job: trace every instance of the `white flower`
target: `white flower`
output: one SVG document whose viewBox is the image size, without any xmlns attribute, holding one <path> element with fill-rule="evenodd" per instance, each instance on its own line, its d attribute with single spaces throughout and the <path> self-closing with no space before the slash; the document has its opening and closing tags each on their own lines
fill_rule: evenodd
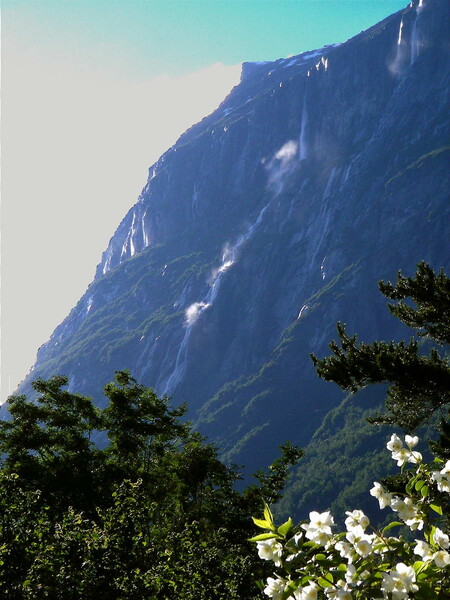
<svg viewBox="0 0 450 600">
<path fill-rule="evenodd" d="M 365 558 L 366 557 L 370 554 L 371 554 L 373 550 L 371 542 L 367 537 L 366 537 L 357 541 L 355 545 L 356 552 L 361 556 Z"/>
<path fill-rule="evenodd" d="M 347 532 L 346 537 L 348 541 L 352 544 L 354 548 L 359 555 L 363 557 L 367 557 L 373 550 L 372 546 L 373 536 L 366 535 L 362 527 L 358 525 L 351 530 Z"/>
<path fill-rule="evenodd" d="M 295 534 L 293 538 L 296 545 L 298 545 L 299 540 L 303 537 L 303 532 L 299 532 Z"/>
<path fill-rule="evenodd" d="M 331 526 L 334 525 L 334 520 L 329 511 L 323 513 L 319 513 L 313 510 L 309 515 L 310 520 L 310 524 L 302 524 L 301 526 L 305 531 L 306 537 L 319 545 L 325 545 L 329 542 L 332 533 Z"/>
<path fill-rule="evenodd" d="M 444 468 L 440 472 L 438 471 L 432 472 L 432 478 L 437 484 L 438 490 L 445 492 L 450 493 L 450 460 L 446 462 Z"/>
<path fill-rule="evenodd" d="M 408 458 L 408 462 L 415 464 L 421 463 L 423 459 L 422 455 L 420 452 L 416 451 L 412 451 L 411 450 L 410 455 Z"/>
<path fill-rule="evenodd" d="M 411 452 L 406 448 L 401 448 L 400 450 L 393 452 L 392 453 L 392 459 L 397 461 L 397 466 L 401 467 L 402 466 L 407 462 L 409 461 L 411 454 Z"/>
<path fill-rule="evenodd" d="M 432 472 L 432 478 L 437 484 L 438 490 L 444 492 L 450 493 L 450 480 L 449 478 L 444 476 L 439 472 Z"/>
<path fill-rule="evenodd" d="M 391 451 L 392 452 L 396 452 L 400 450 L 403 446 L 402 440 L 394 433 L 391 437 L 390 441 L 387 444 L 387 449 Z"/>
<path fill-rule="evenodd" d="M 348 531 L 355 527 L 360 526 L 365 530 L 369 524 L 369 520 L 367 516 L 360 510 L 355 510 L 351 512 L 347 511 L 345 513 L 349 517 L 344 521 Z"/>
<path fill-rule="evenodd" d="M 331 588 L 324 588 L 325 596 L 331 600 L 352 600 L 352 595 L 349 589 L 347 584 L 341 580 L 336 583 L 336 587 Z"/>
<path fill-rule="evenodd" d="M 445 465 L 444 468 L 439 472 L 444 475 L 446 474 L 450 474 L 450 460 L 448 460 Z"/>
<path fill-rule="evenodd" d="M 279 542 L 273 539 L 266 540 L 257 542 L 257 546 L 258 554 L 261 559 L 274 561 L 276 566 L 281 566 L 281 560 L 283 550 L 282 546 Z"/>
<path fill-rule="evenodd" d="M 388 573 L 384 573 L 381 588 L 384 594 L 391 593 L 393 600 L 402 600 L 408 598 L 410 592 L 414 592 L 418 590 L 418 586 L 414 583 L 416 579 L 415 573 L 413 567 L 409 567 L 402 563 L 398 563 L 395 568 Z"/>
<path fill-rule="evenodd" d="M 413 436 L 406 435 L 405 437 L 405 441 L 408 446 L 410 449 L 411 450 L 416 446 L 419 440 L 420 439 L 416 436 L 412 437 Z"/>
<path fill-rule="evenodd" d="M 427 561 L 432 559 L 433 555 L 433 553 L 429 545 L 429 544 L 422 540 L 414 540 L 416 541 L 416 545 L 413 551 L 421 557 L 423 561 Z"/>
<path fill-rule="evenodd" d="M 351 564 L 347 565 L 347 570 L 345 574 L 345 579 L 348 584 L 349 584 L 353 583 L 356 577 L 356 569 L 355 565 Z"/>
<path fill-rule="evenodd" d="M 391 508 L 395 511 L 399 513 L 399 517 L 413 530 L 422 529 L 424 525 L 423 519 L 421 518 L 421 514 L 411 498 L 407 497 L 403 500 L 397 497 L 394 497 L 391 502 Z"/>
<path fill-rule="evenodd" d="M 424 522 L 420 515 L 418 515 L 414 517 L 405 521 L 405 524 L 413 531 L 418 530 L 422 530 L 424 526 Z"/>
<path fill-rule="evenodd" d="M 438 568 L 443 568 L 450 564 L 450 554 L 445 550 L 440 550 L 436 552 L 435 552 L 432 558 Z"/>
<path fill-rule="evenodd" d="M 332 516 L 330 512 L 328 511 L 321 513 L 315 511 L 311 511 L 309 515 L 310 521 L 310 526 L 315 528 L 320 529 L 327 533 L 331 534 L 331 526 L 335 524 Z"/>
<path fill-rule="evenodd" d="M 437 545 L 442 549 L 447 549 L 449 546 L 449 536 L 443 532 L 443 531 L 438 528 L 436 528 L 434 533 L 433 535 L 433 539 L 436 545 Z"/>
<path fill-rule="evenodd" d="M 316 544 L 320 546 L 325 546 L 329 543 L 332 536 L 323 531 L 319 530 L 314 530 L 316 531 L 311 531 L 309 537 L 307 532 L 306 535 L 312 541 Z"/>
<path fill-rule="evenodd" d="M 359 539 L 365 536 L 364 530 L 363 530 L 361 526 L 358 525 L 351 530 L 347 532 L 346 537 L 348 541 L 352 544 L 353 544 Z"/>
<path fill-rule="evenodd" d="M 374 481 L 374 487 L 370 490 L 370 494 L 375 497 L 379 501 L 380 509 L 384 509 L 386 506 L 390 506 L 392 499 L 392 495 L 383 489 L 380 483 Z"/>
<path fill-rule="evenodd" d="M 317 600 L 317 593 L 320 588 L 313 581 L 307 586 L 302 588 L 298 588 L 294 593 L 295 600 Z"/>
<path fill-rule="evenodd" d="M 275 579 L 268 576 L 267 581 L 267 585 L 264 590 L 264 593 L 269 597 L 274 599 L 272 600 L 281 600 L 281 599 L 286 587 L 286 581 L 280 578 Z"/>
<path fill-rule="evenodd" d="M 352 546 L 348 543 L 343 541 L 338 541 L 335 545 L 336 550 L 340 553 L 341 557 L 346 558 L 351 562 L 352 559 L 354 555 L 354 550 Z"/>
</svg>

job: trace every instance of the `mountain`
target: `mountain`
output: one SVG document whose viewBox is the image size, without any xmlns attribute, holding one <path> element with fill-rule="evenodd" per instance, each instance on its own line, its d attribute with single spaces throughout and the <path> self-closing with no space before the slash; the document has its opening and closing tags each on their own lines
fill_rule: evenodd
<svg viewBox="0 0 450 600">
<path fill-rule="evenodd" d="M 449 57 L 450 3 L 446 0 L 419 0 L 345 43 L 266 63 L 243 63 L 241 81 L 215 112 L 187 131 L 149 170 L 149 178 L 136 204 L 130 209 L 110 241 L 87 292 L 38 353 L 36 364 L 19 389 L 30 394 L 30 381 L 55 374 L 68 375 L 71 389 L 101 401 L 101 387 L 112 378 L 115 370 L 127 368 L 137 380 L 173 397 L 173 404 L 188 403 L 188 417 L 201 432 L 217 443 L 225 460 L 247 466 L 249 472 L 266 465 L 277 455 L 277 447 L 287 439 L 302 446 L 329 440 L 328 452 L 338 452 L 344 464 L 352 453 L 366 458 L 365 467 L 375 466 L 372 445 L 363 443 L 361 418 L 384 398 L 382 388 L 362 400 L 345 398 L 336 387 L 318 380 L 308 353 L 324 356 L 338 320 L 366 341 L 407 337 L 411 334 L 391 317 L 377 288 L 377 280 L 394 278 L 398 268 L 411 275 L 422 258 L 436 268 L 449 266 Z M 353 438 L 351 449 L 337 440 L 344 430 Z M 347 474 L 349 486 L 356 474 L 350 470 Z M 336 492 L 331 485 L 327 499 Z"/>
</svg>

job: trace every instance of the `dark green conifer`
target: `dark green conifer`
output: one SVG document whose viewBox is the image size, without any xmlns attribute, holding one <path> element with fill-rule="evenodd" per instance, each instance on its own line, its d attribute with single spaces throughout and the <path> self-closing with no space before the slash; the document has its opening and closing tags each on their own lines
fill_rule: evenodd
<svg viewBox="0 0 450 600">
<path fill-rule="evenodd" d="M 414 277 L 404 277 L 399 271 L 396 284 L 380 282 L 378 287 L 385 296 L 398 302 L 389 305 L 390 312 L 411 328 L 418 337 L 406 342 L 375 342 L 368 344 L 358 341 L 356 335 L 349 336 L 343 324 L 337 323 L 339 342 L 331 341 L 332 356 L 321 359 L 311 355 L 319 377 L 336 383 L 344 390 L 355 392 L 369 384 L 378 383 L 387 384 L 386 413 L 373 420 L 379 423 L 395 424 L 410 432 L 429 420 L 435 411 L 450 403 L 450 367 L 445 348 L 450 339 L 450 281 L 442 269 L 437 275 L 426 263 L 420 262 Z M 428 355 L 422 352 L 428 346 Z"/>
</svg>

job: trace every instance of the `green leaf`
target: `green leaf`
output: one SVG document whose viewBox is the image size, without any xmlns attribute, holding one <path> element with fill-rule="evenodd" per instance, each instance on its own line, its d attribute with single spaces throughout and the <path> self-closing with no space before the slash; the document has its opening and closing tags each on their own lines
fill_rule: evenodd
<svg viewBox="0 0 450 600">
<path fill-rule="evenodd" d="M 415 485 L 415 489 L 416 491 L 420 491 L 423 486 L 425 485 L 425 481 L 423 480 L 418 480 Z"/>
<path fill-rule="evenodd" d="M 418 475 L 416 474 L 415 476 L 410 479 L 405 488 L 407 494 L 411 494 L 414 486 L 418 479 Z"/>
<path fill-rule="evenodd" d="M 285 536 L 289 530 L 290 530 L 293 525 L 293 522 L 291 518 L 289 516 L 289 519 L 283 524 L 277 530 L 280 535 Z"/>
<path fill-rule="evenodd" d="M 319 578 L 317 582 L 320 586 L 324 588 L 333 586 L 333 579 L 331 575 L 331 574 L 328 573 L 326 577 L 327 577 L 327 579 L 326 579 L 323 577 L 319 577 Z M 331 578 L 330 581 L 328 578 Z"/>
<path fill-rule="evenodd" d="M 270 528 L 274 528 L 273 514 L 272 513 L 267 503 L 265 501 L 264 503 L 264 516 L 266 521 L 270 523 Z"/>
<path fill-rule="evenodd" d="M 441 506 L 439 505 L 434 504 L 430 504 L 430 508 L 440 515 L 442 516 L 443 515 L 443 511 Z"/>
<path fill-rule="evenodd" d="M 293 592 L 297 589 L 298 585 L 298 583 L 294 581 L 291 581 L 286 588 L 281 597 L 282 600 L 287 600 L 292 598 L 292 592 Z"/>
<path fill-rule="evenodd" d="M 255 525 L 261 528 L 266 529 L 272 529 L 269 522 L 265 520 L 255 519 L 257 518 L 252 517 L 252 519 Z"/>
<path fill-rule="evenodd" d="M 416 574 L 418 574 L 422 569 L 425 564 L 425 562 L 423 561 L 416 561 L 415 563 L 414 561 L 413 567 Z"/>
<path fill-rule="evenodd" d="M 398 521 L 394 521 L 390 523 L 387 526 L 382 529 L 382 532 L 383 534 L 393 528 L 393 527 L 402 526 L 405 524 L 403 523 Z"/>
<path fill-rule="evenodd" d="M 379 571 L 378 571 L 374 573 L 373 576 L 374 579 L 382 579 L 383 577 L 383 573 Z"/>
<path fill-rule="evenodd" d="M 316 554 L 315 556 L 315 560 L 318 561 L 322 561 L 326 560 L 326 556 L 323 554 Z"/>
<path fill-rule="evenodd" d="M 249 539 L 247 541 L 254 542 L 270 539 L 280 539 L 280 538 L 277 534 L 271 533 L 264 533 L 255 536 Z"/>
<path fill-rule="evenodd" d="M 425 539 L 428 543 L 433 543 L 433 541 L 434 535 L 436 531 L 436 527 L 433 525 L 432 525 L 429 531 L 424 531 L 424 535 Z"/>
<path fill-rule="evenodd" d="M 424 485 L 421 489 L 420 492 L 422 497 L 424 498 L 428 496 L 429 488 L 429 486 L 428 485 Z"/>
</svg>

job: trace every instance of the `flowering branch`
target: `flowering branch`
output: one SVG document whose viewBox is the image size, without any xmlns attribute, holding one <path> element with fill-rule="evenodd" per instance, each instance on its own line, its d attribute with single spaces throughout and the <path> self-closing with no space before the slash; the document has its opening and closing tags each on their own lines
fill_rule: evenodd
<svg viewBox="0 0 450 600">
<path fill-rule="evenodd" d="M 394 433 L 386 446 L 402 471 L 407 463 L 416 465 L 415 471 L 407 472 L 408 479 L 404 493 L 391 494 L 377 481 L 369 493 L 379 501 L 380 510 L 389 507 L 398 514 L 400 520 L 389 524 L 381 532 L 372 527 L 367 516 L 360 510 L 346 511 L 345 531 L 334 533 L 335 523 L 330 512 L 311 512 L 308 519 L 295 527 L 290 519 L 277 528 L 269 507 L 264 506 L 264 519 L 253 519 L 255 525 L 267 531 L 250 539 L 256 543 L 260 559 L 274 562 L 275 570 L 273 578 L 268 576 L 264 594 L 274 600 L 317 600 L 321 599 L 340 600 L 372 600 L 379 598 L 394 600 L 443 598 L 446 590 L 450 589 L 450 536 L 442 529 L 448 529 L 450 482 L 450 460 L 446 463 L 436 458 L 432 465 L 424 464 L 421 453 L 413 449 L 418 445 L 419 438 L 406 435 L 404 442 Z M 405 525 L 423 536 L 410 543 L 401 537 L 389 537 L 385 534 L 394 527 Z"/>
</svg>

